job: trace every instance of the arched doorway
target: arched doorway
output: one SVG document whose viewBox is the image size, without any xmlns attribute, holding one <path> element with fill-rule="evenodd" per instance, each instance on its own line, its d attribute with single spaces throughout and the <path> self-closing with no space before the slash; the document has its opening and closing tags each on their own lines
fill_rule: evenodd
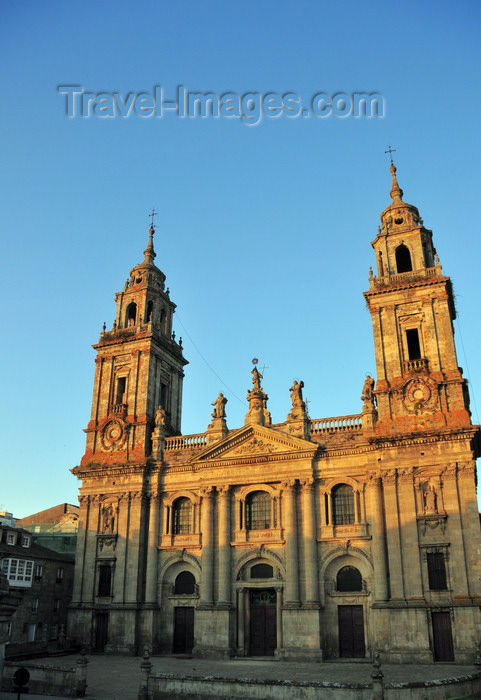
<svg viewBox="0 0 481 700">
<path fill-rule="evenodd" d="M 174 606 L 173 653 L 177 653 L 184 654 L 191 653 L 194 645 L 194 607 L 191 605 Z M 191 596 L 195 594 L 195 590 L 196 582 L 195 577 L 190 571 L 184 570 L 177 575 L 174 585 L 174 595 Z"/>
<path fill-rule="evenodd" d="M 268 588 L 266 589 L 250 589 L 249 601 L 250 605 L 249 648 L 249 656 L 273 656 L 277 645 L 277 619 L 276 610 L 277 596 L 274 588 Z"/>
</svg>

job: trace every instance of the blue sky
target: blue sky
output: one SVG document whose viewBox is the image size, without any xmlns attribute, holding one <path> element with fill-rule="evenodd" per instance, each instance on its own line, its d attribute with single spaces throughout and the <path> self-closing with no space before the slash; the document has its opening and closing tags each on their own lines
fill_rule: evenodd
<svg viewBox="0 0 481 700">
<path fill-rule="evenodd" d="M 3 305 L 2 381 L 2 451 L 0 507 L 20 517 L 65 501 L 76 503 L 78 483 L 69 471 L 83 455 L 94 371 L 94 345 L 105 320 L 110 328 L 114 315 L 114 292 L 121 290 L 130 268 L 142 260 L 151 208 L 157 209 L 156 258 L 178 307 L 174 325 L 189 361 L 184 382 L 183 433 L 203 432 L 209 421 L 212 401 L 220 390 L 227 396 L 228 426 L 242 426 L 252 358 L 258 356 L 274 422 L 283 421 L 290 408 L 289 389 L 294 378 L 303 380 L 312 418 L 359 413 L 363 375 L 375 372 L 371 324 L 363 299 L 380 212 L 390 201 L 389 159 L 384 152 L 391 142 L 405 200 L 418 206 L 426 226 L 432 229 L 444 272 L 453 278 L 458 314 L 455 325 L 459 362 L 470 382 L 475 421 L 481 401 L 479 298 L 480 225 L 478 216 L 481 94 L 479 83 L 481 5 L 475 1 L 350 1 L 242 2 L 50 0 L 4 1 L 0 7 L 0 56 L 2 63 L 0 210 L 3 269 L 0 281 Z M 377 92 L 384 97 L 384 118 L 265 116 L 256 126 L 234 118 L 180 118 L 171 111 L 161 117 L 67 117 L 58 85 L 78 85 L 90 93 L 151 93 L 158 84 L 172 100 L 178 84 L 193 92 L 298 94 L 306 107 L 315 93 Z"/>
</svg>

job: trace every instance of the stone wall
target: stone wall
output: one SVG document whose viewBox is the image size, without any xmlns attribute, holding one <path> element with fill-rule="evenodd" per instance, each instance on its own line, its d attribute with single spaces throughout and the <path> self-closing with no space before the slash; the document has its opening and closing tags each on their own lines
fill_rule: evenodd
<svg viewBox="0 0 481 700">
<path fill-rule="evenodd" d="M 212 700 L 216 698 L 244 698 L 248 700 L 443 700 L 447 697 L 473 697 L 481 692 L 481 672 L 470 676 L 462 676 L 440 681 L 428 681 L 424 683 L 373 684 L 359 683 L 308 682 L 280 681 L 259 681 L 259 680 L 188 676 L 176 677 L 170 674 L 151 674 L 148 680 L 148 689 L 153 700 L 175 700 L 180 697 L 184 700 Z"/>
</svg>

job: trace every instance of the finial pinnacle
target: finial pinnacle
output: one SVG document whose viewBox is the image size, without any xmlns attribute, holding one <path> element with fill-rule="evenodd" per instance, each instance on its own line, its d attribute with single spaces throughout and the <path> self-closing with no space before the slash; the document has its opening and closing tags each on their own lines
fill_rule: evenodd
<svg viewBox="0 0 481 700">
<path fill-rule="evenodd" d="M 151 229 L 155 229 L 154 218 L 157 214 L 157 213 L 154 208 L 153 208 L 151 212 L 148 216 L 151 217 Z"/>
<path fill-rule="evenodd" d="M 384 152 L 389 154 L 391 165 L 392 166 L 394 165 L 392 155 L 393 152 L 396 152 L 396 149 L 392 149 L 390 144 L 388 145 L 388 149 Z"/>
</svg>

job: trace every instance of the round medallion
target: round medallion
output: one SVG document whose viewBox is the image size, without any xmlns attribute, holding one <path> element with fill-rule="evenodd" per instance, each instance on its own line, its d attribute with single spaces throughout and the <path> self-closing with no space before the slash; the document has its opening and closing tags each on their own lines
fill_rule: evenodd
<svg viewBox="0 0 481 700">
<path fill-rule="evenodd" d="M 427 381 L 419 378 L 410 380 L 404 387 L 404 402 L 407 409 L 411 412 L 417 412 L 423 410 L 430 410 L 435 397 L 435 395 L 432 390 Z"/>
<path fill-rule="evenodd" d="M 102 440 L 104 447 L 108 449 L 114 447 L 122 440 L 124 431 L 122 424 L 116 420 L 110 420 L 106 425 L 103 430 L 102 436 Z"/>
</svg>

